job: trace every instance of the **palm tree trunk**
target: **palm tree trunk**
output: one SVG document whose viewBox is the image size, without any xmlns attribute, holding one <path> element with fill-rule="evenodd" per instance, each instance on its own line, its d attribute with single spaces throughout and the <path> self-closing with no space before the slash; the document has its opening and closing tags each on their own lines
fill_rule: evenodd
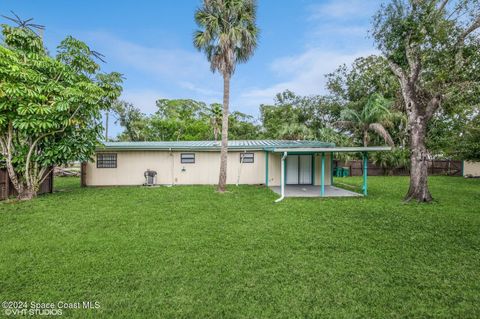
<svg viewBox="0 0 480 319">
<path fill-rule="evenodd" d="M 363 133 L 364 137 L 363 135 L 363 141 L 364 147 L 367 147 L 368 146 L 369 138 L 368 133 L 368 129 L 365 129 Z"/>
<path fill-rule="evenodd" d="M 230 75 L 225 73 L 223 77 L 224 79 L 223 107 L 222 122 L 222 132 L 221 153 L 220 168 L 218 188 L 217 190 L 220 192 L 225 192 L 226 188 L 227 172 L 228 143 L 228 128 L 229 106 L 230 82 Z"/>
</svg>

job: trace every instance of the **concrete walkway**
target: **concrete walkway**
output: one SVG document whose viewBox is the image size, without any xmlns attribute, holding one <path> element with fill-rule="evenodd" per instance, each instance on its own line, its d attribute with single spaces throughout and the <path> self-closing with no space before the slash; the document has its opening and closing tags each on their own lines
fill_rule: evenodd
<svg viewBox="0 0 480 319">
<path fill-rule="evenodd" d="M 285 197 L 320 197 L 321 193 L 320 186 L 306 185 L 286 185 L 285 188 Z M 325 197 L 358 197 L 364 195 L 343 189 L 333 186 L 325 186 Z M 281 190 L 280 186 L 272 186 L 271 189 L 276 193 L 280 195 L 281 194 Z"/>
</svg>

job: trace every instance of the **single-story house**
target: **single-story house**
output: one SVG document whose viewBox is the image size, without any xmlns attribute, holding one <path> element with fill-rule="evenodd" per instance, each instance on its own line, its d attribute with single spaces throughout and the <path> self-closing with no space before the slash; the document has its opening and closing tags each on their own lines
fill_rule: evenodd
<svg viewBox="0 0 480 319">
<path fill-rule="evenodd" d="M 468 161 L 464 161 L 463 164 L 463 176 L 466 177 L 480 177 L 480 162 Z"/>
<path fill-rule="evenodd" d="M 220 160 L 220 141 L 165 141 L 163 142 L 108 142 L 97 148 L 93 161 L 82 164 L 82 186 L 141 185 L 145 183 L 144 171 L 152 170 L 157 172 L 156 183 L 160 185 L 212 185 L 218 183 Z M 287 186 L 301 186 L 319 190 L 316 196 L 326 196 L 332 185 L 332 164 L 334 153 L 341 152 L 360 152 L 364 154 L 366 169 L 367 153 L 371 151 L 388 151 L 390 147 L 336 147 L 335 144 L 316 141 L 260 140 L 245 140 L 228 142 L 227 184 L 240 184 L 263 185 L 277 189 L 283 198 Z M 366 178 L 367 174 L 365 168 L 364 195 L 367 195 Z"/>
</svg>

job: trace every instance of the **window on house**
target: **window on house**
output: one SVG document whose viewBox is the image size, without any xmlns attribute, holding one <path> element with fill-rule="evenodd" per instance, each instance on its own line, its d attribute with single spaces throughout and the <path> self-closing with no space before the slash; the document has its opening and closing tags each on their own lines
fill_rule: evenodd
<svg viewBox="0 0 480 319">
<path fill-rule="evenodd" d="M 117 154 L 115 153 L 100 153 L 98 154 L 97 155 L 97 159 L 96 164 L 97 162 L 97 168 L 117 168 Z"/>
<path fill-rule="evenodd" d="M 195 163 L 195 153 L 181 153 L 181 163 L 184 164 L 191 164 Z"/>
<path fill-rule="evenodd" d="M 240 162 L 243 163 L 254 163 L 254 153 L 240 153 Z"/>
</svg>

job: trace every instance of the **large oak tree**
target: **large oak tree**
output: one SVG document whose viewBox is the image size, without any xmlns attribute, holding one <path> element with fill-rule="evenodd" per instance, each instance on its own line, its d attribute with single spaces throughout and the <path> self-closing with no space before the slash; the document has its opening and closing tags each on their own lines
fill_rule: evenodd
<svg viewBox="0 0 480 319">
<path fill-rule="evenodd" d="M 480 27 L 480 2 L 476 0 L 391 0 L 380 9 L 374 19 L 373 36 L 379 48 L 387 60 L 391 69 L 399 81 L 408 121 L 409 141 L 411 152 L 410 186 L 405 200 L 415 200 L 429 203 L 432 199 L 427 182 L 427 161 L 429 152 L 426 147 L 427 126 L 439 108 L 453 108 L 466 103 L 478 105 L 480 94 L 480 43 L 478 31 Z"/>
</svg>

